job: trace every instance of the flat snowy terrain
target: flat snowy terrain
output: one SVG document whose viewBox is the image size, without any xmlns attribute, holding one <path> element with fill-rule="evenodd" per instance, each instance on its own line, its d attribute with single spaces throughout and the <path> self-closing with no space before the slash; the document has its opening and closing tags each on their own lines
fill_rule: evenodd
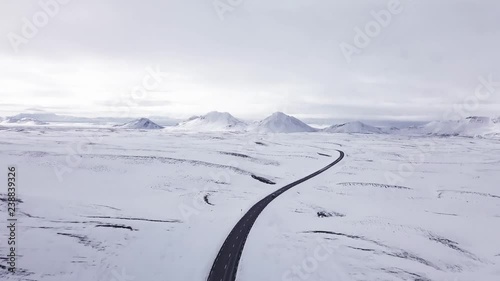
<svg viewBox="0 0 500 281">
<path fill-rule="evenodd" d="M 160 280 L 190 281 L 205 280 L 224 240 L 240 217 L 255 203 L 282 186 L 322 168 L 338 157 L 337 148 L 347 155 L 340 163 L 324 173 L 293 188 L 277 198 L 264 210 L 251 231 L 241 257 L 237 280 L 244 281 L 266 280 L 333 280 L 337 281 L 364 280 L 467 280 L 496 281 L 500 275 L 500 140 L 494 139 L 451 137 L 411 137 L 386 134 L 298 133 L 289 134 L 221 133 L 197 133 L 162 130 L 138 130 L 77 128 L 23 127 L 0 127 L 0 165 L 5 172 L 0 173 L 0 182 L 7 183 L 7 165 L 17 165 L 19 202 L 18 219 L 18 272 L 14 276 L 6 272 L 6 231 L 0 231 L 0 280 L 101 280 L 105 281 Z M 0 211 L 6 213 L 6 186 L 0 192 Z M 2 218 L 0 228 L 6 229 L 6 220 Z"/>
</svg>

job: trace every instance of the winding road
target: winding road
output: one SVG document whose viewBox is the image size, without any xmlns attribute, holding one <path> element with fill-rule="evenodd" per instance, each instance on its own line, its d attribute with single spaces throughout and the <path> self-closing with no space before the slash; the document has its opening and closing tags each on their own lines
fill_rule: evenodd
<svg viewBox="0 0 500 281">
<path fill-rule="evenodd" d="M 267 205 L 277 197 L 291 188 L 304 182 L 320 174 L 329 169 L 341 161 L 344 157 L 344 151 L 337 150 L 341 155 L 333 162 L 321 169 L 305 177 L 291 183 L 277 190 L 264 198 L 251 207 L 249 211 L 240 219 L 229 234 L 222 246 L 214 262 L 208 277 L 207 281 L 234 281 L 236 277 L 238 266 L 243 249 L 250 231 L 257 218 Z M 327 156 L 325 154 L 320 155 Z"/>
</svg>

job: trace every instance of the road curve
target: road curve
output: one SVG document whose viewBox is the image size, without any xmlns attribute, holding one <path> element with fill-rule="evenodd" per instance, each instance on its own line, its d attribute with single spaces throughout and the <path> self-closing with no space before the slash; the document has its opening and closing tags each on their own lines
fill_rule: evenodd
<svg viewBox="0 0 500 281">
<path fill-rule="evenodd" d="M 214 262 L 208 277 L 207 281 L 235 281 L 239 262 L 247 238 L 252 227 L 260 213 L 263 211 L 266 206 L 278 196 L 295 186 L 304 182 L 320 174 L 329 169 L 341 161 L 344 157 L 344 151 L 337 150 L 341 155 L 333 162 L 321 169 L 305 177 L 291 183 L 279 189 L 267 196 L 251 207 L 247 213 L 239 220 L 230 233 L 223 244 Z"/>
</svg>

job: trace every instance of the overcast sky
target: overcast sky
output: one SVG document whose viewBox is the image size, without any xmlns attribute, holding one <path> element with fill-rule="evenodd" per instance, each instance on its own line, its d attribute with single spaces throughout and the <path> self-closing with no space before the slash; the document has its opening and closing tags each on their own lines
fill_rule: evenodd
<svg viewBox="0 0 500 281">
<path fill-rule="evenodd" d="M 16 1 L 0 2 L 0 63 L 0 115 L 14 114 L 29 108 L 38 108 L 58 113 L 85 116 L 108 116 L 129 107 L 131 116 L 156 115 L 182 118 L 214 110 L 228 111 L 241 118 L 261 118 L 275 111 L 281 111 L 303 118 L 388 119 L 421 120 L 442 118 L 443 112 L 473 96 L 479 82 L 478 77 L 493 74 L 493 81 L 500 81 L 500 0 L 401 0 L 399 6 L 388 0 L 346 0 L 342 1 L 288 0 L 217 0 L 216 4 L 211 0 L 106 0 L 59 0 L 69 3 L 44 6 L 39 4 L 58 0 Z M 497 93 L 479 100 L 480 106 L 470 114 L 500 116 L 500 86 Z M 356 44 L 356 27 L 363 31 L 368 24 L 372 28 L 368 43 Z M 154 84 L 147 68 L 160 70 L 161 84 Z M 373 12 L 391 17 L 382 21 L 375 23 Z M 143 79 L 150 90 L 143 96 L 133 94 L 144 87 Z M 346 45 L 355 48 L 356 52 L 346 56 Z M 29 28 L 32 23 L 37 31 Z"/>
</svg>

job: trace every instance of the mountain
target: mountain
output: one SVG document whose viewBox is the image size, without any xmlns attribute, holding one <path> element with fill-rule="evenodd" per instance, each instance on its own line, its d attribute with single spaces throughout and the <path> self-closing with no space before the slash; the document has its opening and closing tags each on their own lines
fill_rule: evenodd
<svg viewBox="0 0 500 281">
<path fill-rule="evenodd" d="M 78 123 L 101 124 L 120 124 L 129 122 L 133 122 L 134 117 L 91 117 L 93 118 L 86 117 L 82 117 L 67 115 L 61 115 L 53 113 L 38 109 L 33 109 L 28 109 L 24 112 L 7 118 L 17 119 L 28 118 L 37 120 L 41 122 L 68 123 Z M 167 126 L 173 126 L 177 124 L 181 120 L 164 116 L 148 116 L 149 119 L 155 120 L 157 124 Z"/>
<path fill-rule="evenodd" d="M 296 118 L 285 114 L 281 112 L 277 112 L 252 126 L 251 130 L 253 130 L 264 133 L 283 133 L 306 132 L 313 132 L 317 130 L 313 128 Z"/>
<path fill-rule="evenodd" d="M 246 123 L 234 117 L 230 114 L 226 112 L 220 112 L 214 111 L 202 116 L 194 116 L 183 122 L 179 123 L 177 127 L 180 128 L 196 130 L 205 131 L 230 131 L 245 130 L 247 126 Z"/>
<path fill-rule="evenodd" d="M 117 126 L 118 127 L 128 129 L 141 129 L 150 130 L 159 129 L 163 129 L 163 127 L 157 124 L 146 118 L 142 118 Z"/>
<path fill-rule="evenodd" d="M 174 126 L 178 124 L 178 123 L 182 121 L 182 119 L 178 119 L 164 116 L 153 115 L 155 116 L 148 116 L 149 119 L 154 120 L 156 121 L 154 122 L 161 126 Z"/>
<path fill-rule="evenodd" d="M 10 119 L 21 119 L 25 118 L 38 120 L 42 122 L 86 122 L 90 120 L 87 118 L 70 116 L 62 115 L 58 115 L 53 113 L 42 111 L 32 111 L 34 112 L 22 113 L 8 117 Z"/>
<path fill-rule="evenodd" d="M 44 125 L 49 124 L 33 118 L 24 117 L 18 118 L 9 117 L 3 122 L 11 124 L 31 125 Z"/>
<path fill-rule="evenodd" d="M 354 133 L 367 134 L 380 133 L 384 133 L 384 131 L 380 128 L 368 125 L 364 123 L 357 121 L 353 121 L 355 122 L 350 122 L 338 125 L 333 125 L 329 127 L 322 130 L 322 131 L 332 133 Z"/>
<path fill-rule="evenodd" d="M 461 120 L 452 120 L 432 121 L 422 126 L 408 129 L 408 132 L 421 135 L 451 136 L 469 136 L 467 137 L 482 136 L 496 134 L 500 134 L 500 125 L 497 120 L 488 117 L 472 116 Z"/>
</svg>

